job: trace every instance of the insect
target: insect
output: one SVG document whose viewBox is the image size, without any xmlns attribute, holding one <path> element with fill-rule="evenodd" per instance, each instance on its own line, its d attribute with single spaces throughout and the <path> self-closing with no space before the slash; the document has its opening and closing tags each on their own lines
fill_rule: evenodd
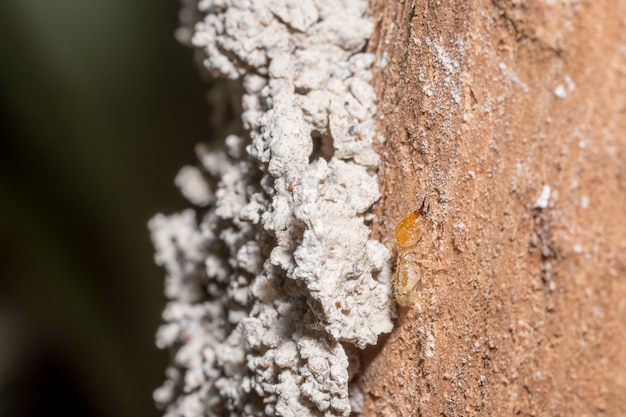
<svg viewBox="0 0 626 417">
<path fill-rule="evenodd" d="M 418 255 L 417 251 L 419 243 L 422 237 L 422 233 L 426 227 L 426 217 L 430 209 L 430 205 L 426 206 L 426 199 L 424 199 L 420 208 L 411 212 L 402 219 L 396 227 L 394 235 L 397 247 L 396 270 L 391 279 L 394 289 L 394 296 L 398 304 L 405 307 L 410 305 L 414 297 L 414 290 L 423 275 L 423 268 L 430 268 L 425 260 L 417 259 Z"/>
</svg>

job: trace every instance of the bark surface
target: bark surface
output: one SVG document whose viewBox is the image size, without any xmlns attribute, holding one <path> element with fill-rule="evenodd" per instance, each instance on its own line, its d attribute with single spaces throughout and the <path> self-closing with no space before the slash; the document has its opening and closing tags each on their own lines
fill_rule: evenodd
<svg viewBox="0 0 626 417">
<path fill-rule="evenodd" d="M 363 355 L 366 367 L 358 382 L 365 395 L 364 416 L 550 415 L 626 415 L 626 55 L 626 3 L 622 1 L 474 1 L 375 1 L 372 9 L 379 23 L 370 47 L 378 56 L 375 82 L 379 98 L 379 131 L 384 137 L 381 186 L 384 199 L 378 207 L 378 235 L 392 247 L 395 224 L 426 198 L 431 207 L 412 265 L 421 276 L 409 307 L 399 307 L 395 331 L 375 350 Z"/>
</svg>

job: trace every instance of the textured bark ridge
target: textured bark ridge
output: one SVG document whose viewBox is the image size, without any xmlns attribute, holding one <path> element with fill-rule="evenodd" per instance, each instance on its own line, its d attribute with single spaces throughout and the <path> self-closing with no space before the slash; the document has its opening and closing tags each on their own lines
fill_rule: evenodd
<svg viewBox="0 0 626 417">
<path fill-rule="evenodd" d="M 383 135 L 381 184 L 384 201 L 378 206 L 380 239 L 393 246 L 393 226 L 427 197 L 432 206 L 416 254 L 421 265 L 435 265 L 440 268 L 422 267 L 410 307 L 400 307 L 396 330 L 366 360 L 366 369 L 359 382 L 365 396 L 364 416 L 501 415 L 622 415 L 626 414 L 626 122 L 626 3 L 615 1 L 601 2 L 579 1 L 388 2 L 377 0 L 372 13 L 379 21 L 369 48 L 378 55 L 373 75 L 379 98 L 379 130 Z"/>
</svg>

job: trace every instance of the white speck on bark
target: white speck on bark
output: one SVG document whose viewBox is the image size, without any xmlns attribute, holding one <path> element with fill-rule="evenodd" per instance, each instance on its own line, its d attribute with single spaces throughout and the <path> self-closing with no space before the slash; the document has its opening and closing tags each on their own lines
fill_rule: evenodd
<svg viewBox="0 0 626 417">
<path fill-rule="evenodd" d="M 554 95 L 559 99 L 565 99 L 567 96 L 567 91 L 563 85 L 558 85 L 554 90 Z"/>
<path fill-rule="evenodd" d="M 374 26 L 366 16 L 367 0 L 257 0 L 186 0 L 182 15 L 189 26 L 197 20 L 194 29 L 179 30 L 179 37 L 205 52 L 204 65 L 214 75 L 240 81 L 244 90 L 242 122 L 250 137 L 228 136 L 224 151 L 197 150 L 203 169 L 183 167 L 175 182 L 193 204 L 206 207 L 198 219 L 192 209 L 170 216 L 156 215 L 149 223 L 156 250 L 155 261 L 166 268 L 166 293 L 168 300 L 156 345 L 174 352 L 165 383 L 153 395 L 168 416 L 349 416 L 352 402 L 357 412 L 362 400 L 348 382 L 359 366 L 352 350 L 376 343 L 379 335 L 392 329 L 388 250 L 380 243 L 371 239 L 367 213 L 379 197 L 376 170 L 380 159 L 373 149 L 375 130 L 375 94 L 370 83 L 373 55 L 362 52 Z"/>
<path fill-rule="evenodd" d="M 543 185 L 541 193 L 535 204 L 535 208 L 544 209 L 548 208 L 550 195 L 551 194 L 551 190 L 550 186 L 546 185 Z"/>
</svg>

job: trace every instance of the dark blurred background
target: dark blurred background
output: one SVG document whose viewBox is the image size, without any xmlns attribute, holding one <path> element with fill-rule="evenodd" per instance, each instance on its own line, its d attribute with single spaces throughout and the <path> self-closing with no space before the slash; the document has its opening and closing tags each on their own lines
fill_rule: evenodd
<svg viewBox="0 0 626 417">
<path fill-rule="evenodd" d="M 157 212 L 172 213 L 188 206 L 172 183 L 177 172 L 184 164 L 196 163 L 192 146 L 213 136 L 208 124 L 209 110 L 204 97 L 208 88 L 192 62 L 192 51 L 174 41 L 179 4 L 176 0 L 3 0 L 0 9 L 0 416 L 84 415 L 89 416 L 160 416 L 153 403 L 152 392 L 162 382 L 168 354 L 155 349 L 154 336 L 165 300 L 162 291 L 164 271 L 153 264 L 153 252 L 146 223 Z"/>
</svg>

